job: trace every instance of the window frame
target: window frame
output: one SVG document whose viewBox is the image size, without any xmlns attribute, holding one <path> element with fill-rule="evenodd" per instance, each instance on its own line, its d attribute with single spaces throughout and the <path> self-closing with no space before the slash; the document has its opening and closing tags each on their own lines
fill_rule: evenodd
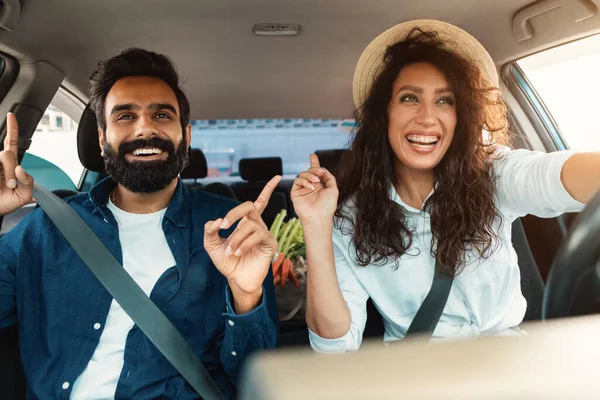
<svg viewBox="0 0 600 400">
<path fill-rule="evenodd" d="M 585 40 L 592 37 L 600 36 L 600 32 L 596 32 L 582 37 L 560 43 L 533 53 L 524 55 L 504 65 L 501 69 L 501 74 L 510 91 L 515 98 L 535 129 L 547 152 L 566 150 L 571 150 L 568 142 L 562 134 L 559 126 L 532 83 L 530 81 L 523 70 L 517 63 L 521 60 L 554 49 L 571 45 Z M 540 135 L 540 132 L 545 132 L 548 136 Z"/>
<path fill-rule="evenodd" d="M 518 64 L 518 59 L 507 64 L 502 70 L 502 75 L 506 82 L 507 87 L 529 120 L 547 152 L 566 150 L 570 149 L 557 124 L 543 100 Z"/>
</svg>

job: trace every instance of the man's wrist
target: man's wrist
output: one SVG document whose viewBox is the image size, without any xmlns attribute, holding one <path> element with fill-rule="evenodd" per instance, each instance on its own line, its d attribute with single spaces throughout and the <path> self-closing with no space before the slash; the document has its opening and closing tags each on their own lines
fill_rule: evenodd
<svg viewBox="0 0 600 400">
<path fill-rule="evenodd" d="M 230 282 L 229 285 L 230 289 L 233 299 L 233 305 L 235 313 L 239 315 L 247 314 L 257 308 L 261 304 L 262 300 L 263 291 L 262 286 L 256 291 L 251 293 L 245 292 L 239 289 L 236 284 Z"/>
</svg>

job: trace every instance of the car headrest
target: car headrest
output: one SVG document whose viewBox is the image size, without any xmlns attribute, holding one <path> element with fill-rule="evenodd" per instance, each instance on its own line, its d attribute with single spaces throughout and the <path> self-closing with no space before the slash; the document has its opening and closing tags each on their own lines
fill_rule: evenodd
<svg viewBox="0 0 600 400">
<path fill-rule="evenodd" d="M 241 178 L 245 180 L 245 181 L 256 182 L 268 181 L 276 175 L 283 175 L 282 160 L 280 157 L 270 157 L 268 158 L 252 158 L 240 159 L 239 164 L 239 170 Z"/>
<path fill-rule="evenodd" d="M 206 158 L 202 150 L 195 148 L 190 148 L 190 162 L 188 166 L 179 174 L 182 179 L 199 179 L 207 177 L 208 173 L 208 169 L 207 162 Z"/>
<path fill-rule="evenodd" d="M 320 165 L 330 171 L 330 172 L 334 173 L 339 165 L 343 155 L 350 151 L 346 149 L 336 149 L 332 150 L 318 150 L 314 153 L 319 157 Z"/>
<path fill-rule="evenodd" d="M 98 127 L 96 117 L 94 113 L 89 107 L 89 104 L 83 112 L 78 126 L 77 135 L 77 141 L 78 153 L 81 164 L 88 170 L 102 173 L 105 172 L 103 159 L 101 155 L 101 150 L 98 139 Z"/>
</svg>

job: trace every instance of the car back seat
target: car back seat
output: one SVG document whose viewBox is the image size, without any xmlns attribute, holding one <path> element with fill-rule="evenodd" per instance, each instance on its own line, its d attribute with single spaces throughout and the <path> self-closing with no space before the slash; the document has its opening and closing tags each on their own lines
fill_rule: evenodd
<svg viewBox="0 0 600 400">
<path fill-rule="evenodd" d="M 190 164 L 180 173 L 180 177 L 189 189 L 195 190 L 197 189 L 220 195 L 226 197 L 236 199 L 234 192 L 232 191 L 230 187 L 220 182 L 214 182 L 204 185 L 196 180 L 206 178 L 208 174 L 208 167 L 206 158 L 201 149 L 194 148 L 190 150 Z M 194 181 L 189 182 L 190 178 Z"/>
<path fill-rule="evenodd" d="M 188 166 L 180 173 L 180 177 L 184 182 L 188 188 L 200 188 L 204 186 L 196 180 L 206 178 L 208 174 L 207 160 L 204 154 L 201 149 L 191 148 L 189 152 L 190 158 L 190 162 Z M 190 183 L 189 180 L 193 180 Z"/>
<path fill-rule="evenodd" d="M 201 188 L 195 190 L 201 190 L 215 194 L 233 199 L 237 199 L 232 189 L 228 186 L 220 182 L 215 182 L 208 184 Z"/>
<path fill-rule="evenodd" d="M 241 159 L 239 163 L 239 169 L 241 177 L 245 182 L 235 182 L 230 185 L 231 188 L 240 202 L 255 201 L 267 182 L 276 175 L 282 175 L 282 160 L 278 157 L 272 157 L 270 158 L 251 158 Z M 292 180 L 281 181 L 273 193 L 267 206 L 262 215 L 264 222 L 270 227 L 277 214 L 284 208 L 290 216 L 294 216 L 293 208 L 290 195 L 291 188 L 293 184 Z"/>
<path fill-rule="evenodd" d="M 328 150 L 316 150 L 315 153 L 318 157 L 320 162 L 320 165 L 330 171 L 335 176 L 337 172 L 338 167 L 344 154 L 348 153 L 350 151 L 346 149 L 332 149 Z"/>
</svg>

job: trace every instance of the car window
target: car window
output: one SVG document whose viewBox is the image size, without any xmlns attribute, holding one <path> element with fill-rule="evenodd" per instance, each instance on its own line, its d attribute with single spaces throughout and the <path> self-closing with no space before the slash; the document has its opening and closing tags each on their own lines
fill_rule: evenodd
<svg viewBox="0 0 600 400">
<path fill-rule="evenodd" d="M 578 151 L 594 151 L 600 150 L 600 129 L 594 120 L 600 109 L 600 35 L 596 35 L 541 52 L 518 61 L 518 64 L 549 111 L 559 128 L 562 138 L 570 149 Z"/>
<path fill-rule="evenodd" d="M 58 189 L 75 189 L 79 184 L 84 168 L 81 164 L 78 157 L 76 136 L 78 124 L 54 106 L 50 105 L 45 112 L 33 136 L 31 145 L 23 159 L 22 164 L 26 171 L 31 174 L 38 183 L 51 190 Z"/>
<path fill-rule="evenodd" d="M 277 156 L 282 158 L 284 175 L 295 175 L 309 167 L 309 155 L 316 150 L 346 148 L 349 141 L 349 132 L 354 125 L 351 121 L 336 119 L 237 119 L 235 120 L 196 120 L 191 122 L 192 128 L 192 147 L 201 149 L 206 157 L 209 170 L 208 177 L 239 176 L 238 164 L 240 159 L 245 158 L 270 157 Z"/>
</svg>

